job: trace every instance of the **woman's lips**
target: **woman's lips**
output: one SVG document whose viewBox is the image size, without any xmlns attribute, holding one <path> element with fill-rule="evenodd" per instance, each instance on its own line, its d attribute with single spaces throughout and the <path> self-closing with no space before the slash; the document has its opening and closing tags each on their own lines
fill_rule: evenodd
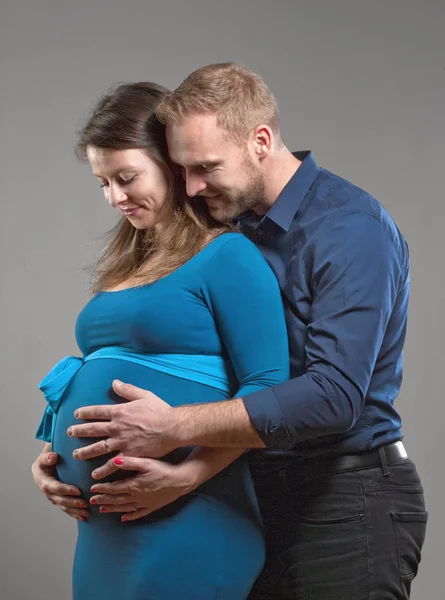
<svg viewBox="0 0 445 600">
<path fill-rule="evenodd" d="M 125 209 L 120 209 L 122 213 L 126 216 L 134 216 L 140 209 L 140 207 L 136 207 L 132 209 L 123 210 Z"/>
</svg>

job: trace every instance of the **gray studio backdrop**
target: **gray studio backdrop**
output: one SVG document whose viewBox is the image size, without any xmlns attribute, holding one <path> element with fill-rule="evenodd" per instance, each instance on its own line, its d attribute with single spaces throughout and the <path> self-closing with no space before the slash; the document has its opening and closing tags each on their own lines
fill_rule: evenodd
<svg viewBox="0 0 445 600">
<path fill-rule="evenodd" d="M 206 63 L 237 60 L 262 73 L 275 92 L 281 107 L 284 138 L 292 149 L 313 149 L 319 163 L 369 190 L 390 210 L 410 243 L 412 262 L 412 295 L 409 330 L 405 355 L 405 378 L 397 406 L 403 415 L 406 446 L 423 478 L 431 518 L 420 573 L 414 585 L 414 600 L 437 600 L 443 595 L 443 506 L 444 340 L 444 205 L 443 174 L 445 167 L 445 0 L 219 0 L 101 0 L 79 0 L 70 3 L 53 0 L 2 0 L 0 10 L 0 109 L 1 371 L 1 532 L 0 595 L 2 600 L 68 600 L 70 596 L 70 571 L 77 524 L 45 500 L 32 483 L 30 467 L 42 444 L 32 438 L 45 403 L 36 386 L 49 367 L 64 355 L 77 352 L 73 329 L 77 314 L 88 298 L 88 274 L 83 268 L 92 263 L 102 245 L 100 235 L 112 225 L 116 214 L 107 206 L 88 167 L 76 163 L 73 152 L 76 130 L 98 96 L 114 81 L 153 80 L 174 88 L 191 70 Z"/>
</svg>

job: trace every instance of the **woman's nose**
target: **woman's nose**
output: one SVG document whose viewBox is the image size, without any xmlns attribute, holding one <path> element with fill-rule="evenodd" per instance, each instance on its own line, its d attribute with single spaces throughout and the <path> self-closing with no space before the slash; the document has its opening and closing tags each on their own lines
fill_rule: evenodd
<svg viewBox="0 0 445 600">
<path fill-rule="evenodd" d="M 113 207 L 117 207 L 121 203 L 127 200 L 127 196 L 123 189 L 116 185 L 111 185 L 109 189 L 108 201 Z"/>
</svg>

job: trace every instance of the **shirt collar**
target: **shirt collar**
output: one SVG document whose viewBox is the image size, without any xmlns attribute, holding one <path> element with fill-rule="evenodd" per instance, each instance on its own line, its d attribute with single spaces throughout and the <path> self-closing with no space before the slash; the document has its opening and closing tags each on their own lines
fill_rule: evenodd
<svg viewBox="0 0 445 600">
<path fill-rule="evenodd" d="M 290 226 L 302 202 L 310 187 L 318 175 L 320 169 L 315 160 L 311 151 L 302 151 L 292 153 L 296 158 L 302 162 L 298 169 L 283 189 L 275 202 L 263 218 L 259 220 L 250 211 L 244 214 L 239 217 L 239 223 L 243 226 L 254 228 L 261 226 L 266 219 L 274 222 L 285 231 L 289 231 Z"/>
</svg>

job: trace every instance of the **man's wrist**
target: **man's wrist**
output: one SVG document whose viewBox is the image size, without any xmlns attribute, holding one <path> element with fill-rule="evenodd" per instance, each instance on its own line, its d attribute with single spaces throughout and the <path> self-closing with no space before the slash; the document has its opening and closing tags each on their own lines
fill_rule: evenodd
<svg viewBox="0 0 445 600">
<path fill-rule="evenodd" d="M 174 407 L 172 411 L 173 427 L 173 436 L 176 447 L 186 447 L 194 444 L 193 435 L 194 437 L 193 419 L 194 405 L 183 405 L 185 406 Z"/>
<path fill-rule="evenodd" d="M 264 443 L 251 423 L 249 415 L 244 405 L 242 397 L 219 402 L 203 404 L 185 405 L 173 408 L 171 417 L 173 421 L 172 432 L 172 441 L 175 447 L 184 447 L 192 445 L 215 447 L 264 448 Z"/>
</svg>

